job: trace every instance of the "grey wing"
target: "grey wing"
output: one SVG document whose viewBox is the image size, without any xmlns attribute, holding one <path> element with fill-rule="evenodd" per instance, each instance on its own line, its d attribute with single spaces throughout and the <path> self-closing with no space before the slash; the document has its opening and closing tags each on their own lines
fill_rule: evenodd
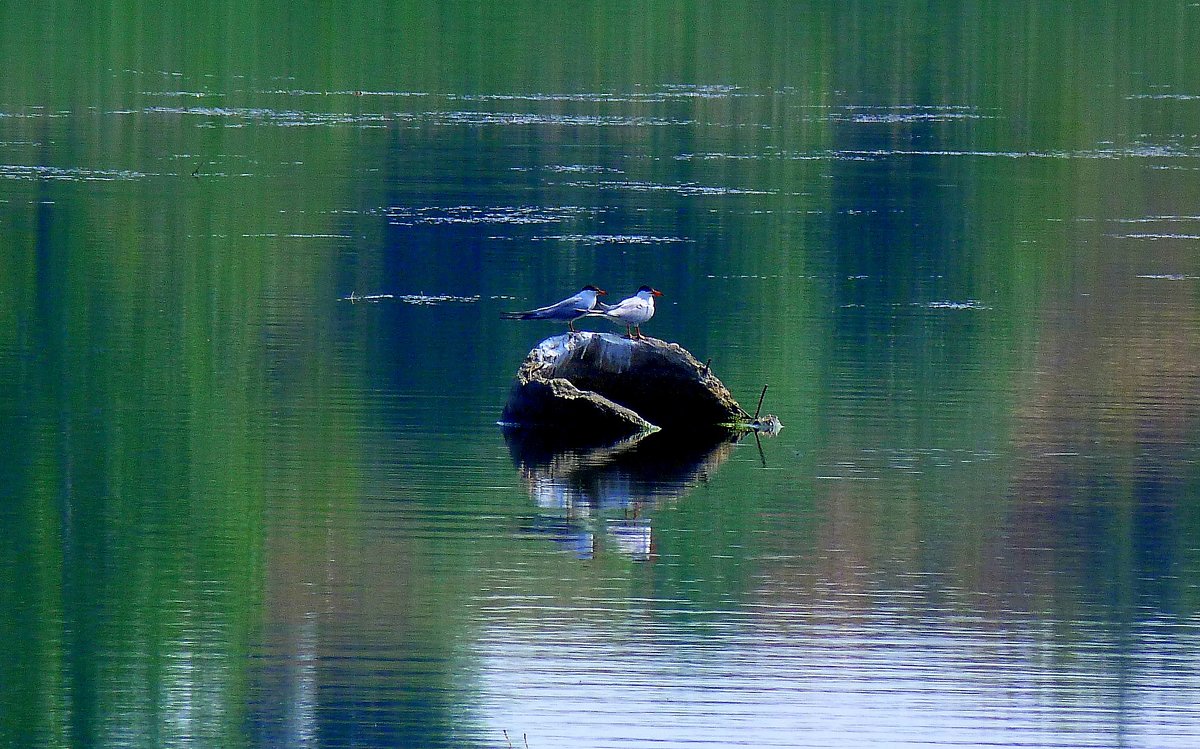
<svg viewBox="0 0 1200 749">
<path fill-rule="evenodd" d="M 573 315 L 583 315 L 587 310 L 584 301 L 580 295 L 575 295 L 559 302 L 541 309 L 542 316 L 550 318 L 560 318 Z"/>
<path fill-rule="evenodd" d="M 584 314 L 585 310 L 583 301 L 578 294 L 551 305 L 527 311 L 510 313 L 505 314 L 520 319 L 563 319 Z"/>
</svg>

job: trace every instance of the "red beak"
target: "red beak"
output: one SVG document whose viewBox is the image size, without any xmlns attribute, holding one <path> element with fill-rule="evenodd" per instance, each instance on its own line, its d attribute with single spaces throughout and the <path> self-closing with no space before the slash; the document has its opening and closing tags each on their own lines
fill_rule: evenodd
<svg viewBox="0 0 1200 749">
<path fill-rule="evenodd" d="M 660 297 L 664 294 L 660 291 L 652 288 L 651 292 L 652 296 L 656 297 Z"/>
</svg>

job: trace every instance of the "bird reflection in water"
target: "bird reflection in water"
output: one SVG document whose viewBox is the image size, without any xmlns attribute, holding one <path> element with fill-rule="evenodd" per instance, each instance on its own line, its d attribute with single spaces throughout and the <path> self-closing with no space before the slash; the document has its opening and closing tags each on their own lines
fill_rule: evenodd
<svg viewBox="0 0 1200 749">
<path fill-rule="evenodd" d="M 526 532 L 549 537 L 580 559 L 590 559 L 606 550 L 637 561 L 648 561 L 656 554 L 648 510 L 663 503 L 678 500 L 704 481 L 729 457 L 737 438 L 725 432 L 683 439 L 661 432 L 639 435 L 610 444 L 565 446 L 558 437 L 520 429 L 505 429 L 505 438 L 514 462 L 538 509 L 524 526 Z"/>
</svg>

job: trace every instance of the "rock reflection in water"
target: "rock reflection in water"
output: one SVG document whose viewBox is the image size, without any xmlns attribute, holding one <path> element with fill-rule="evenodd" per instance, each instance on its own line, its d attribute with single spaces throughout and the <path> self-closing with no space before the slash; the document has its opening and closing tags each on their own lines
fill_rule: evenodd
<svg viewBox="0 0 1200 749">
<path fill-rule="evenodd" d="M 647 561 L 655 555 L 650 515 L 646 511 L 664 502 L 681 498 L 710 476 L 729 456 L 737 440 L 733 435 L 719 431 L 701 438 L 681 439 L 678 435 L 661 432 L 639 435 L 610 444 L 568 446 L 528 430 L 506 429 L 505 437 L 513 460 L 538 509 L 522 529 L 530 533 L 547 536 L 580 559 L 590 559 L 605 550 L 639 561 Z"/>
</svg>

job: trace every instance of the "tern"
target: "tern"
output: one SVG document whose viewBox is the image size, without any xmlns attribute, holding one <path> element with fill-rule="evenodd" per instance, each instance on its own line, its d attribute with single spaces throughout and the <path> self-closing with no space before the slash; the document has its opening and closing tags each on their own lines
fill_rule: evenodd
<svg viewBox="0 0 1200 749">
<path fill-rule="evenodd" d="M 616 323 L 626 325 L 627 331 L 626 336 L 630 338 L 642 338 L 640 331 L 640 325 L 651 319 L 655 312 L 654 298 L 663 296 L 662 292 L 644 284 L 638 290 L 636 294 L 613 305 L 601 305 L 593 315 L 601 315 Z"/>
<path fill-rule="evenodd" d="M 502 312 L 501 317 L 505 319 L 566 321 L 570 331 L 574 333 L 573 322 L 593 311 L 597 304 L 598 297 L 608 293 L 604 290 L 590 284 L 585 286 L 576 294 L 551 305 L 527 311 L 513 312 Z"/>
</svg>

